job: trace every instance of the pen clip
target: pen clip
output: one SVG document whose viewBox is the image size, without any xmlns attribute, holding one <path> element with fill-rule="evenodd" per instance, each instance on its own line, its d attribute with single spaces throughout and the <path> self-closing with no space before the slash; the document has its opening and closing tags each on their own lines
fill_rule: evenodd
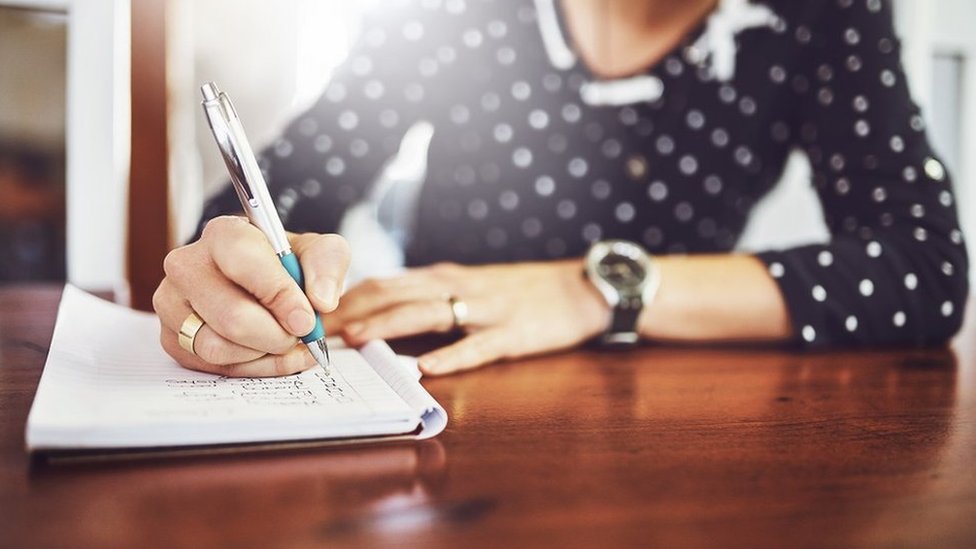
<svg viewBox="0 0 976 549">
<path fill-rule="evenodd" d="M 228 96 L 210 82 L 200 87 L 204 98 L 202 104 L 211 129 L 219 148 L 242 206 L 249 220 L 265 234 L 277 254 L 283 256 L 291 253 L 291 246 L 281 220 L 268 190 L 264 175 L 250 147 L 242 124 Z"/>
</svg>

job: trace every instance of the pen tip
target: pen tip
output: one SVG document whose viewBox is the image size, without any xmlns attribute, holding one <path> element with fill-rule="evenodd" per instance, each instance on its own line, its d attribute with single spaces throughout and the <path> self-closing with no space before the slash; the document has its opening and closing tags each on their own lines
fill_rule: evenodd
<svg viewBox="0 0 976 549">
<path fill-rule="evenodd" d="M 308 343 L 309 350 L 319 365 L 328 372 L 330 367 L 332 364 L 329 350 L 324 337 L 313 342 Z"/>
</svg>

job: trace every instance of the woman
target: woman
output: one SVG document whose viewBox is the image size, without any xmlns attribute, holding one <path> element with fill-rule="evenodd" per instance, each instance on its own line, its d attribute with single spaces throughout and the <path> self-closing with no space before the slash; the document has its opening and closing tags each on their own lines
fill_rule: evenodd
<svg viewBox="0 0 976 549">
<path fill-rule="evenodd" d="M 270 375 L 296 372 L 313 364 L 294 339 L 311 328 L 311 307 L 327 313 L 327 323 L 350 343 L 464 328 L 461 340 L 419 358 L 427 374 L 446 374 L 504 359 L 572 347 L 590 339 L 701 342 L 793 342 L 804 347 L 943 343 L 960 328 L 965 303 L 968 263 L 948 176 L 928 144 L 922 118 L 909 96 L 887 0 L 748 0 L 637 1 L 545 0 L 514 2 L 437 0 L 390 9 L 371 24 L 316 106 L 297 118 L 262 158 L 270 183 L 307 274 L 308 303 L 280 268 L 260 234 L 241 219 L 216 216 L 239 212 L 236 196 L 228 189 L 207 204 L 200 240 L 170 253 L 155 303 L 163 323 L 162 345 L 185 367 L 234 375 Z M 349 253 L 340 237 L 331 234 L 350 203 L 358 200 L 408 128 L 423 119 L 435 127 L 407 260 L 414 268 L 401 275 L 354 286 L 338 301 Z M 787 153 L 797 147 L 807 153 L 832 239 L 827 243 L 750 255 L 731 252 L 753 206 L 779 179 Z M 193 310 L 206 322 L 190 353 L 176 345 L 179 327 Z"/>
</svg>

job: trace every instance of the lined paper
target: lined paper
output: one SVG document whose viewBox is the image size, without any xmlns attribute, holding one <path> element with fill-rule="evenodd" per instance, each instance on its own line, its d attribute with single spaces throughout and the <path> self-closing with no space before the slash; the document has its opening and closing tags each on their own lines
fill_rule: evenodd
<svg viewBox="0 0 976 549">
<path fill-rule="evenodd" d="M 413 432 L 420 424 L 425 410 L 406 402 L 401 394 L 412 395 L 413 388 L 427 394 L 384 342 L 374 342 L 374 348 L 385 348 L 393 359 L 385 366 L 411 382 L 392 387 L 356 349 L 340 348 L 332 353 L 334 365 L 331 375 L 317 367 L 298 375 L 276 378 L 230 378 L 186 370 L 170 358 L 158 344 L 159 325 L 157 317 L 100 300 L 68 285 L 63 294 L 52 344 L 28 423 L 27 440 L 30 449 L 167 446 L 366 436 Z"/>
</svg>

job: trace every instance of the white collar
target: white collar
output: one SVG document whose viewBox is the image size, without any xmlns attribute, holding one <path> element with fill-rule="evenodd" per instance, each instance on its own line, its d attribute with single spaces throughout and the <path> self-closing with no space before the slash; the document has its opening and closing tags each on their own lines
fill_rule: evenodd
<svg viewBox="0 0 976 549">
<path fill-rule="evenodd" d="M 658 100 L 663 94 L 663 84 L 658 77 L 646 74 L 623 78 L 585 81 L 580 88 L 581 101 L 590 106 L 621 106 L 645 101 L 650 102 Z M 567 70 L 577 63 L 578 58 L 575 52 L 569 47 L 559 23 L 559 18 L 554 4 L 555 0 L 535 0 L 538 27 L 547 56 L 552 66 L 560 70 Z"/>
<path fill-rule="evenodd" d="M 708 16 L 706 28 L 691 49 L 699 54 L 695 61 L 719 81 L 727 82 L 734 77 L 736 52 L 735 35 L 748 28 L 768 26 L 773 27 L 781 20 L 768 6 L 752 3 L 748 0 L 720 0 L 716 10 Z M 587 81 L 580 87 L 581 99 L 590 106 L 619 106 L 643 101 L 652 102 L 657 100 L 663 95 L 664 87 L 660 79 L 652 75 L 644 74 L 625 78 Z M 558 70 L 567 70 L 577 63 L 578 57 L 568 44 L 560 24 L 554 0 L 534 0 L 537 14 L 537 21 L 544 48 L 551 65 Z"/>
<path fill-rule="evenodd" d="M 560 70 L 567 70 L 577 62 L 577 56 L 567 43 L 559 24 L 559 20 L 553 0 L 534 0 L 537 14 L 537 21 L 544 48 L 552 66 Z"/>
<path fill-rule="evenodd" d="M 718 7 L 709 17 L 705 31 L 694 44 L 693 51 L 699 52 L 702 58 L 698 61 L 711 75 L 720 81 L 727 82 L 734 77 L 736 52 L 735 35 L 747 29 L 757 27 L 775 27 L 781 20 L 768 6 L 753 3 L 748 0 L 720 0 Z"/>
</svg>

